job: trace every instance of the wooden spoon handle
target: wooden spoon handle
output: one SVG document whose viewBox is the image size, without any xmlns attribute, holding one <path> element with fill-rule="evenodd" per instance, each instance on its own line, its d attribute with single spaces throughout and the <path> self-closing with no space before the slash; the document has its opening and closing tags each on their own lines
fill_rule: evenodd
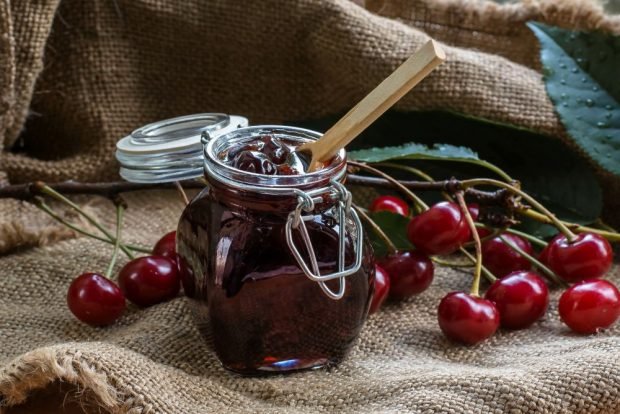
<svg viewBox="0 0 620 414">
<path fill-rule="evenodd" d="M 342 118 L 324 134 L 321 139 L 308 145 L 312 153 L 312 160 L 310 164 L 310 171 L 317 163 L 328 161 L 363 131 L 388 109 L 392 106 L 425 77 L 437 66 L 445 60 L 445 54 L 441 47 L 433 40 L 429 40 L 424 46 L 417 51 L 355 106 Z M 300 150 L 304 150 L 303 145 Z"/>
</svg>

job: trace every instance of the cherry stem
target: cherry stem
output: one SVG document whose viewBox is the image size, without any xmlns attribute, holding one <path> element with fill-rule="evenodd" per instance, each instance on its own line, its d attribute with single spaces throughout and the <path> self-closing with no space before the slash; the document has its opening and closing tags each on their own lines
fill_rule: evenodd
<svg viewBox="0 0 620 414">
<path fill-rule="evenodd" d="M 481 266 L 482 273 L 489 282 L 492 283 L 496 281 L 497 277 L 484 266 Z M 461 247 L 459 250 L 474 264 L 476 263 L 476 259 L 472 254 L 468 252 L 465 248 Z"/>
<path fill-rule="evenodd" d="M 410 190 L 398 181 L 389 175 L 377 169 L 366 164 L 352 161 L 348 161 L 348 164 L 368 172 L 375 175 L 379 176 L 386 180 L 403 193 L 407 195 L 413 202 L 415 207 L 418 212 L 428 210 L 429 206 Z"/>
<path fill-rule="evenodd" d="M 521 237 L 542 248 L 546 247 L 548 243 L 541 239 L 529 234 L 515 229 L 509 228 L 508 228 L 504 230 L 506 233 L 510 233 Z"/>
<path fill-rule="evenodd" d="M 189 204 L 189 200 L 186 193 L 185 192 L 182 185 L 181 185 L 180 181 L 175 181 L 174 183 L 176 188 L 180 195 L 185 205 Z"/>
<path fill-rule="evenodd" d="M 40 199 L 35 199 L 35 206 L 47 214 L 55 220 L 72 230 L 78 233 L 97 240 L 105 242 L 110 244 L 114 244 L 115 242 L 88 231 L 74 224 L 67 221 L 51 209 L 44 201 Z M 134 251 L 146 253 L 150 253 L 151 250 L 143 247 L 129 244 L 122 244 L 128 249 Z M 132 256 L 128 256 L 130 259 L 133 258 L 133 254 Z"/>
<path fill-rule="evenodd" d="M 561 279 L 558 275 L 545 265 L 541 262 L 526 252 L 518 246 L 505 238 L 503 236 L 499 236 L 502 241 L 512 249 L 519 254 L 524 257 L 538 268 L 547 276 L 553 281 L 561 286 L 566 287 L 568 286 L 566 282 Z"/>
<path fill-rule="evenodd" d="M 462 214 L 464 215 L 473 237 L 475 244 L 474 243 L 476 256 L 474 275 L 474 279 L 472 284 L 471 293 L 474 296 L 479 296 L 479 289 L 482 266 L 482 251 L 480 238 L 473 219 L 467 207 L 462 191 L 457 191 L 455 196 L 461 209 Z"/>
<path fill-rule="evenodd" d="M 597 218 L 594 224 L 595 225 L 601 228 L 600 229 L 612 232 L 617 233 L 617 230 L 604 222 L 601 218 Z"/>
<path fill-rule="evenodd" d="M 515 180 L 504 171 L 495 165 L 486 161 L 482 160 L 475 160 L 475 162 L 474 163 L 472 159 L 472 162 L 468 161 L 463 161 L 470 163 L 481 166 L 492 171 L 503 179 L 507 182 L 512 182 Z"/>
<path fill-rule="evenodd" d="M 120 193 L 144 190 L 169 189 L 175 188 L 173 183 L 134 183 L 121 181 L 92 183 L 83 183 L 72 181 L 63 181 L 65 182 L 50 183 L 48 187 L 65 194 L 85 194 L 98 195 L 110 198 Z M 418 191 L 442 191 L 452 192 L 462 184 L 457 180 L 452 179 L 439 181 L 419 181 L 397 180 L 407 189 Z M 41 182 L 29 183 L 0 186 L 0 198 L 13 198 L 23 200 L 31 200 L 40 192 Z M 381 188 L 393 188 L 394 186 L 390 181 L 380 178 L 349 174 L 347 180 L 348 184 Z M 610 229 L 604 230 L 563 221 L 561 222 L 571 230 L 580 233 L 589 232 L 598 234 L 613 242 L 620 242 L 620 234 Z M 500 203 L 503 198 L 499 192 L 487 193 L 469 187 L 466 191 L 467 195 L 477 198 L 484 197 L 489 202 L 496 202 Z M 515 209 L 517 213 L 547 224 L 554 224 L 549 217 L 524 207 Z M 184 181 L 184 187 L 203 189 L 207 183 L 204 178 L 194 180 Z M 147 251 L 140 247 L 136 246 L 131 250 L 140 251 Z"/>
<path fill-rule="evenodd" d="M 394 163 L 385 162 L 376 164 L 377 165 L 404 171 L 411 173 L 419 177 L 428 182 L 434 182 L 435 180 L 431 176 L 416 168 L 408 166 L 398 164 Z M 442 190 L 442 194 L 447 201 L 454 201 L 448 192 Z"/>
<path fill-rule="evenodd" d="M 356 210 L 363 220 L 367 222 L 375 233 L 383 242 L 386 246 L 390 255 L 396 253 L 397 249 L 395 245 L 387 235 L 375 221 L 366 213 L 364 209 L 354 204 L 352 205 Z"/>
<path fill-rule="evenodd" d="M 431 256 L 431 260 L 436 263 L 443 266 L 449 267 L 453 267 L 457 268 L 460 267 L 473 267 L 474 265 L 473 263 L 455 262 L 445 260 L 435 256 Z"/>
<path fill-rule="evenodd" d="M 120 251 L 121 241 L 122 226 L 123 214 L 124 208 L 122 203 L 116 203 L 116 240 L 114 246 L 113 253 L 108 267 L 105 274 L 106 278 L 110 278 L 117 260 L 119 249 Z"/>
<path fill-rule="evenodd" d="M 488 227 L 481 223 L 475 223 L 476 227 L 479 228 L 486 228 L 491 229 L 492 233 L 482 238 L 480 238 L 481 243 L 494 238 L 501 234 L 502 232 L 506 230 L 506 228 L 500 228 L 502 229 Z M 464 244 L 463 243 L 463 247 L 467 248 L 468 247 L 475 246 L 475 241 L 471 241 Z"/>
<path fill-rule="evenodd" d="M 462 187 L 466 188 L 478 185 L 490 185 L 504 188 L 513 193 L 521 197 L 551 220 L 551 221 L 567 238 L 570 244 L 575 241 L 577 237 L 567 226 L 552 213 L 535 199 L 513 185 L 505 183 L 501 181 L 490 179 L 472 179 L 470 180 L 465 180 L 461 182 Z"/>
<path fill-rule="evenodd" d="M 619 233 L 603 230 L 568 222 L 563 222 L 566 226 L 576 232 L 581 233 L 585 232 L 598 234 L 606 238 L 611 241 L 617 242 L 620 241 L 620 235 Z M 530 209 L 523 208 L 521 209 L 517 209 L 516 212 L 522 215 L 533 219 L 540 222 L 548 224 L 554 224 L 549 217 L 543 214 L 537 212 Z"/>
<path fill-rule="evenodd" d="M 71 207 L 106 236 L 110 242 L 114 242 L 114 238 L 109 231 L 104 228 L 95 218 L 86 212 L 76 204 L 64 196 L 48 186 L 42 183 L 38 188 L 41 193 L 49 196 Z M 120 248 L 128 257 L 133 258 L 133 255 L 129 249 L 121 244 Z"/>
<path fill-rule="evenodd" d="M 527 233 L 514 229 L 508 227 L 502 228 L 496 228 L 486 225 L 482 223 L 476 223 L 476 228 L 482 228 L 493 231 L 491 232 L 493 233 L 481 239 L 481 242 L 494 238 L 503 233 L 508 233 L 512 234 L 517 235 L 528 240 L 532 243 L 544 248 L 548 243 L 541 239 Z"/>
</svg>

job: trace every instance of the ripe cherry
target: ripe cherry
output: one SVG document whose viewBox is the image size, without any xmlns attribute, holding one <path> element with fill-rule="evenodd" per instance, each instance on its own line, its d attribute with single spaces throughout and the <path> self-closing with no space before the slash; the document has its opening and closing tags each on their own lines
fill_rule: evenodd
<svg viewBox="0 0 620 414">
<path fill-rule="evenodd" d="M 473 221 L 475 221 L 478 219 L 480 211 L 480 208 L 478 204 L 476 203 L 471 203 L 466 205 L 469 212 L 472 217 Z"/>
<path fill-rule="evenodd" d="M 390 280 L 387 272 L 378 265 L 375 265 L 374 293 L 369 310 L 369 314 L 375 313 L 382 305 L 386 299 L 388 295 L 390 287 Z"/>
<path fill-rule="evenodd" d="M 542 249 L 538 255 L 538 261 L 539 261 L 543 264 L 548 267 L 549 263 L 548 264 L 549 258 L 549 245 Z"/>
<path fill-rule="evenodd" d="M 233 167 L 242 170 L 253 173 L 259 174 L 276 175 L 277 173 L 277 166 L 264 154 L 257 151 L 242 151 L 233 159 Z"/>
<path fill-rule="evenodd" d="M 493 231 L 489 229 L 485 228 L 477 227 L 476 230 L 478 234 L 480 239 L 482 239 L 492 234 Z"/>
<path fill-rule="evenodd" d="M 187 297 L 193 298 L 195 294 L 195 285 L 193 273 L 191 268 L 183 258 L 176 253 L 176 231 L 171 231 L 163 236 L 155 245 L 153 249 L 152 254 L 156 256 L 163 256 L 173 261 L 177 265 L 181 282 L 184 292 Z"/>
<path fill-rule="evenodd" d="M 470 345 L 478 343 L 488 338 L 494 334 L 499 327 L 500 319 L 499 312 L 495 306 L 491 301 L 462 292 L 451 292 L 442 299 L 438 308 L 438 321 L 441 329 L 445 336 L 453 340 Z"/>
<path fill-rule="evenodd" d="M 440 255 L 452 253 L 471 238 L 471 232 L 465 218 L 464 218 L 458 205 L 451 202 L 441 202 L 434 205 L 428 210 L 413 218 L 410 222 L 407 229 L 408 238 L 415 247 L 420 251 L 428 255 Z"/>
<path fill-rule="evenodd" d="M 158 240 L 153 249 L 152 254 L 156 256 L 161 256 L 176 259 L 177 252 L 176 251 L 176 231 L 171 231 Z"/>
<path fill-rule="evenodd" d="M 525 271 L 516 271 L 494 282 L 485 294 L 485 298 L 493 302 L 499 312 L 501 326 L 510 329 L 522 329 L 531 325 L 545 314 L 549 301 L 548 288 L 540 276 L 533 272 Z"/>
<path fill-rule="evenodd" d="M 386 211 L 405 216 L 409 216 L 409 207 L 405 201 L 398 197 L 386 195 L 380 196 L 374 199 L 369 208 L 370 212 Z"/>
<path fill-rule="evenodd" d="M 602 276 L 611 268 L 613 257 L 612 249 L 608 241 L 603 237 L 597 234 L 591 233 L 582 233 L 577 235 L 576 241 L 569 243 L 566 236 L 562 235 L 555 238 L 549 243 L 546 260 L 549 267 L 561 277 L 568 282 L 577 282 L 586 279 L 597 278 Z"/>
<path fill-rule="evenodd" d="M 561 234 L 556 234 L 546 246 L 539 252 L 538 256 L 538 260 L 543 264 L 548 267 L 549 267 L 549 252 L 553 243 L 558 239 L 561 237 L 565 237 Z"/>
<path fill-rule="evenodd" d="M 404 299 L 419 294 L 428 288 L 433 280 L 434 272 L 434 266 L 429 257 L 419 252 L 413 251 L 404 251 L 395 253 L 386 257 L 379 261 L 379 265 L 387 272 L 390 282 L 389 296 L 393 299 Z"/>
<path fill-rule="evenodd" d="M 620 316 L 620 293 L 614 284 L 608 281 L 600 279 L 590 279 L 576 284 L 567 289 L 560 298 L 558 310 L 562 321 L 567 325 L 575 332 L 582 334 L 591 334 L 603 329 L 607 328 L 614 324 Z"/>
<path fill-rule="evenodd" d="M 81 321 L 88 324 L 96 326 L 103 326 L 108 325 L 116 321 L 121 316 L 125 309 L 125 298 L 122 292 L 116 284 L 102 275 L 95 273 L 84 273 L 72 281 L 67 294 L 67 304 L 72 313 Z"/>
<path fill-rule="evenodd" d="M 497 276 L 501 277 L 518 270 L 528 270 L 532 267 L 530 261 L 518 253 L 502 240 L 502 238 L 506 239 L 509 243 L 515 245 L 527 253 L 533 255 L 534 251 L 529 241 L 517 235 L 506 233 L 500 238 L 499 236 L 485 241 L 482 244 L 483 264 L 493 273 Z"/>
<path fill-rule="evenodd" d="M 144 307 L 149 306 L 174 298 L 178 293 L 180 288 L 178 267 L 175 262 L 167 258 L 159 256 L 145 256 L 133 260 L 127 263 L 121 270 L 119 274 L 119 286 L 127 298 L 132 302 L 139 306 Z"/>
<path fill-rule="evenodd" d="M 277 164 L 281 164 L 285 162 L 290 152 L 287 147 L 283 145 L 281 141 L 270 135 L 267 135 L 261 138 L 264 144 L 261 152 L 267 156 L 273 163 Z"/>
</svg>

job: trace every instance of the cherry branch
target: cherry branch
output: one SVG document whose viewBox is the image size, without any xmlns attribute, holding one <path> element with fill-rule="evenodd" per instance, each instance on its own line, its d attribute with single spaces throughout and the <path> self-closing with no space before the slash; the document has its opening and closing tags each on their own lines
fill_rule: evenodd
<svg viewBox="0 0 620 414">
<path fill-rule="evenodd" d="M 85 183 L 74 181 L 65 181 L 54 183 L 44 183 L 57 192 L 69 195 L 81 194 L 86 195 L 99 195 L 110 199 L 121 193 L 145 190 L 170 189 L 179 189 L 175 183 L 137 183 L 122 181 L 91 183 Z M 397 180 L 398 182 L 408 189 L 416 191 L 441 191 L 454 192 L 460 190 L 460 181 L 453 179 L 448 180 L 434 181 Z M 11 198 L 25 200 L 29 200 L 41 194 L 40 187 L 45 184 L 39 182 L 28 183 L 0 186 L 0 198 Z M 347 178 L 347 183 L 352 185 L 367 186 L 377 188 L 394 189 L 394 184 L 382 178 L 363 176 L 351 173 Z M 467 195 L 484 204 L 497 204 L 506 198 L 505 192 L 501 190 L 490 192 L 471 188 L 466 191 Z M 205 187 L 205 182 L 200 180 L 183 181 L 183 189 L 201 189 Z"/>
<path fill-rule="evenodd" d="M 494 191 L 484 191 L 471 187 L 463 189 L 462 182 L 456 179 L 433 181 L 397 180 L 402 186 L 414 191 L 440 191 L 452 194 L 462 189 L 468 198 L 481 204 L 502 206 L 521 215 L 527 216 L 535 220 L 545 223 L 553 223 L 550 218 L 531 209 L 523 204 L 507 189 L 501 188 Z M 66 181 L 47 184 L 48 187 L 64 195 L 74 195 L 78 194 L 91 195 L 97 195 L 113 199 L 119 194 L 129 192 L 145 190 L 174 189 L 178 188 L 175 183 L 134 183 L 122 181 L 91 183 L 85 183 L 73 181 Z M 40 189 L 46 184 L 38 182 L 0 186 L 0 198 L 11 198 L 29 201 L 42 194 Z M 359 186 L 388 189 L 394 189 L 394 184 L 383 178 L 363 176 L 354 173 L 347 175 L 347 184 Z M 620 234 L 609 231 L 568 222 L 560 221 L 569 229 L 578 233 L 591 232 L 599 234 L 612 241 L 620 241 Z M 205 188 L 205 182 L 201 180 L 183 181 L 183 189 L 201 189 Z M 355 167 L 350 167 L 351 173 L 356 171 Z"/>
<path fill-rule="evenodd" d="M 25 200 L 29 200 L 42 193 L 40 190 L 42 186 L 46 185 L 56 191 L 65 195 L 79 194 L 92 195 L 100 195 L 111 199 L 121 193 L 144 190 L 167 189 L 177 189 L 176 183 L 135 183 L 123 181 L 92 183 L 85 183 L 73 181 L 65 181 L 56 183 L 48 183 L 36 182 L 12 185 L 0 186 L 0 198 L 11 198 Z M 205 183 L 198 180 L 191 180 L 183 183 L 183 188 L 205 188 Z"/>
</svg>

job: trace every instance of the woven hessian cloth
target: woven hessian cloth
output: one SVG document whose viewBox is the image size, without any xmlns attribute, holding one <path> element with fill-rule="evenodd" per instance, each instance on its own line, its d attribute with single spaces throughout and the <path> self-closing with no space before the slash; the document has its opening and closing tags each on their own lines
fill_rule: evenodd
<svg viewBox="0 0 620 414">
<path fill-rule="evenodd" d="M 427 292 L 415 299 L 387 306 L 368 320 L 358 342 L 345 362 L 335 369 L 264 378 L 242 378 L 225 371 L 193 323 L 187 299 L 181 298 L 144 310 L 132 306 L 120 322 L 108 328 L 96 329 L 80 323 L 68 312 L 65 303 L 66 286 L 80 270 L 105 269 L 111 252 L 97 241 L 82 238 L 10 255 L 0 259 L 2 274 L 0 310 L 2 317 L 0 390 L 8 405 L 27 397 L 28 390 L 59 378 L 92 390 L 102 403 L 122 412 L 141 413 L 196 413 L 242 411 L 265 412 L 391 412 L 518 413 L 537 412 L 560 413 L 614 412 L 620 408 L 620 331 L 619 327 L 594 337 L 575 336 L 559 321 L 556 303 L 559 292 L 555 291 L 547 317 L 528 330 L 515 332 L 501 331 L 487 342 L 472 348 L 452 344 L 440 333 L 436 320 L 436 307 L 440 298 L 448 291 L 456 289 L 468 290 L 471 280 L 470 273 L 442 269 Z M 152 243 L 162 234 L 173 227 L 181 206 L 177 195 L 152 192 L 128 195 L 127 227 L 128 241 Z M 106 216 L 113 217 L 113 209 L 109 206 Z M 144 215 L 145 204 L 154 206 Z"/>
<path fill-rule="evenodd" d="M 444 109 L 518 125 L 554 136 L 571 146 L 545 93 L 540 74 L 535 39 L 523 24 L 530 18 L 566 27 L 620 32 L 620 20 L 606 16 L 590 1 L 538 2 L 500 6 L 491 3 L 450 0 L 408 0 L 368 1 L 370 12 L 346 0 L 216 1 L 111 0 L 107 1 L 4 0 L 0 2 L 0 130 L 3 146 L 0 168 L 3 182 L 113 179 L 118 176 L 112 150 L 117 139 L 143 123 L 178 115 L 210 111 L 244 114 L 257 123 L 317 118 L 347 110 L 428 38 L 424 31 L 445 44 L 449 60 L 398 104 L 399 110 Z M 242 378 L 224 371 L 192 322 L 188 300 L 182 297 L 142 311 L 132 306 L 117 324 L 104 329 L 81 325 L 68 311 L 64 299 L 69 282 L 81 272 L 105 270 L 111 247 L 61 229 L 27 203 L 2 199 L 0 209 L 0 323 L 0 410 L 22 403 L 36 390 L 61 381 L 76 388 L 70 397 L 92 408 L 124 413 L 198 413 L 220 411 L 291 412 L 616 412 L 620 410 L 620 331 L 618 327 L 590 338 L 573 335 L 558 319 L 556 290 L 547 317 L 530 329 L 517 332 L 502 331 L 476 348 L 453 345 L 441 335 L 436 322 L 436 305 L 449 290 L 468 290 L 471 274 L 440 268 L 430 289 L 415 299 L 391 305 L 369 319 L 348 359 L 337 368 L 266 378 Z M 175 192 L 150 192 L 126 195 L 129 205 L 124 233 L 127 241 L 149 245 L 174 227 L 182 206 Z M 77 201 L 112 226 L 113 211 L 108 202 L 82 197 Z M 600 172 L 608 208 L 618 202 L 616 181 Z M 620 282 L 615 269 L 611 279 Z"/>
</svg>

